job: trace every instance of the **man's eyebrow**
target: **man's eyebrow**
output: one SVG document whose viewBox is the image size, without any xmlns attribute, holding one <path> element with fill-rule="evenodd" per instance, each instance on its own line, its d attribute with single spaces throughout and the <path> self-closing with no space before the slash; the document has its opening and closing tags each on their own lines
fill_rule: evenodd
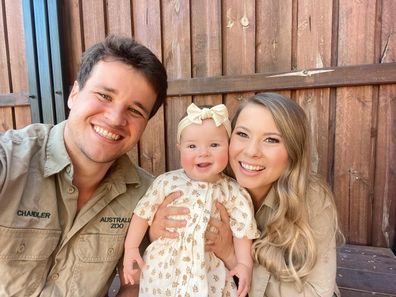
<svg viewBox="0 0 396 297">
<path fill-rule="evenodd" d="M 110 93 L 117 94 L 118 92 L 116 89 L 102 85 L 100 85 L 96 87 L 103 89 L 105 91 L 106 91 Z"/>
</svg>

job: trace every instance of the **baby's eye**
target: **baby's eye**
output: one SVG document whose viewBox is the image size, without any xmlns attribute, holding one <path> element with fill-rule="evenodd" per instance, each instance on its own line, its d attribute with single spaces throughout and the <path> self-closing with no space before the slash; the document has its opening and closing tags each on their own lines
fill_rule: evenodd
<svg viewBox="0 0 396 297">
<path fill-rule="evenodd" d="M 213 143 L 209 146 L 214 147 L 216 147 L 221 146 L 217 143 Z"/>
<path fill-rule="evenodd" d="M 192 149 L 196 148 L 197 147 L 193 144 L 191 144 L 186 147 Z"/>
</svg>

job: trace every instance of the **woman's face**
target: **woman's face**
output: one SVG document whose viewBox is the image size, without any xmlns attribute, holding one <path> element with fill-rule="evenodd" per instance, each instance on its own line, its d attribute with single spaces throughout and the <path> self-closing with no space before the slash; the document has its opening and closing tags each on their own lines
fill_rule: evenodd
<svg viewBox="0 0 396 297">
<path fill-rule="evenodd" d="M 247 189 L 252 196 L 254 201 L 259 202 L 265 197 L 272 185 L 286 169 L 288 164 L 288 154 L 285 147 L 282 136 L 276 126 L 271 113 L 267 108 L 261 105 L 250 103 L 241 111 L 238 117 L 231 137 L 229 149 L 229 161 L 232 169 L 239 184 Z"/>
</svg>

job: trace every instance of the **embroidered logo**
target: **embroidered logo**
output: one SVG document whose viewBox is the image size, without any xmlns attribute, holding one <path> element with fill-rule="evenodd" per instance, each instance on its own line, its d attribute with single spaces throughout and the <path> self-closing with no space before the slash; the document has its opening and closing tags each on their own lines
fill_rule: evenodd
<svg viewBox="0 0 396 297">
<path fill-rule="evenodd" d="M 40 219 L 49 219 L 51 214 L 48 212 L 41 211 L 27 210 L 17 210 L 17 216 L 32 217 L 34 217 Z"/>
<path fill-rule="evenodd" d="M 129 223 L 131 220 L 131 218 L 127 217 L 102 217 L 100 220 L 101 223 L 111 223 L 110 228 L 115 229 L 121 229 L 125 227 L 124 223 Z"/>
</svg>

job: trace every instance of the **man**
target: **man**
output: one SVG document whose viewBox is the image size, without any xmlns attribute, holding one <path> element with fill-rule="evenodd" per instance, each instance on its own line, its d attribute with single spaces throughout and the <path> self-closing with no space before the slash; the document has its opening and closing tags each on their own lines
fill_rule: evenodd
<svg viewBox="0 0 396 297">
<path fill-rule="evenodd" d="M 84 52 L 78 76 L 67 102 L 70 112 L 68 120 L 56 125 L 33 124 L 20 130 L 12 130 L 0 135 L 0 269 L 3 273 L 0 279 L 0 296 L 89 296 L 96 297 L 106 295 L 123 251 L 123 244 L 133 209 L 152 181 L 152 176 L 132 164 L 126 154 L 139 140 L 149 119 L 155 114 L 166 96 L 167 82 L 166 71 L 158 59 L 145 47 L 130 39 L 110 36 L 103 42 L 95 45 Z"/>
</svg>

